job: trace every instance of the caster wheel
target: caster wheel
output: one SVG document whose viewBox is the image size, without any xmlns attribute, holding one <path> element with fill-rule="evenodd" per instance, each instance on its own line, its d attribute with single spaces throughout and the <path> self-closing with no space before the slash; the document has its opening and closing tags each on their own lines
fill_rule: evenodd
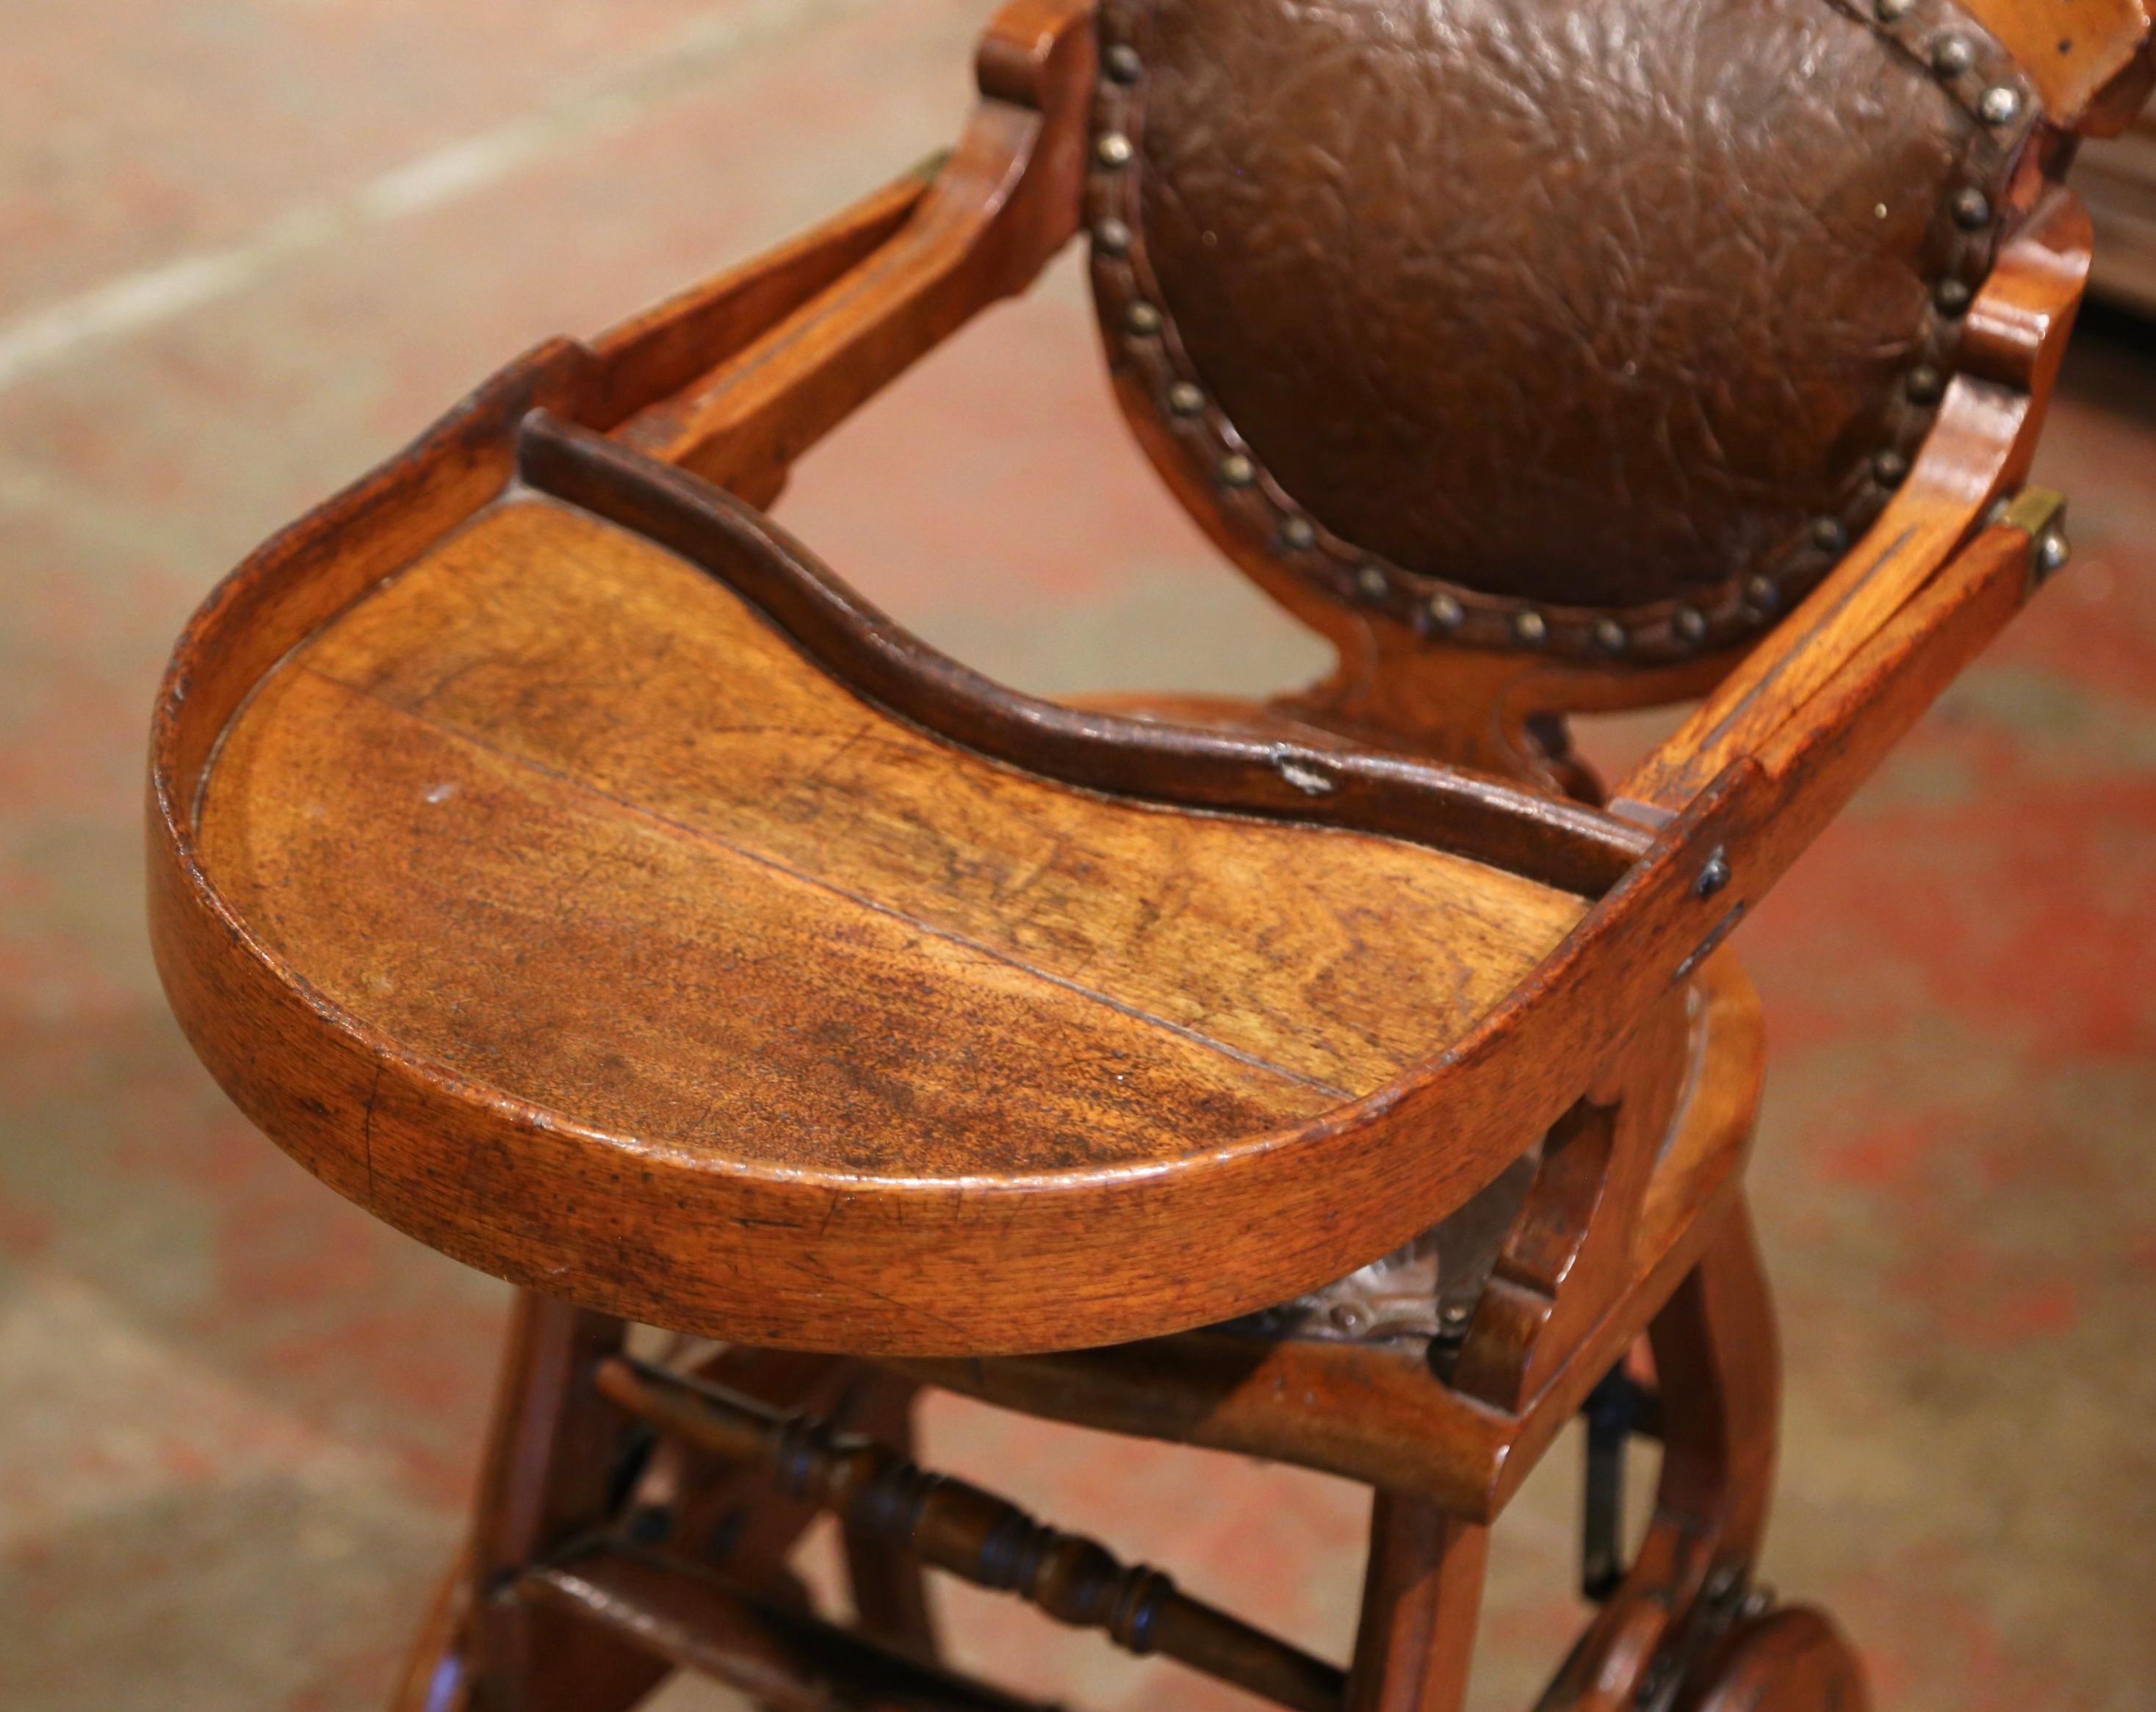
<svg viewBox="0 0 2156 1712">
<path fill-rule="evenodd" d="M 1676 1701 L 1680 1712 L 1870 1712 L 1871 1704 L 1857 1658 L 1844 1634 L 1825 1614 L 1810 1607 L 1795 1606 L 1739 1620 L 1720 1640 Z"/>
</svg>

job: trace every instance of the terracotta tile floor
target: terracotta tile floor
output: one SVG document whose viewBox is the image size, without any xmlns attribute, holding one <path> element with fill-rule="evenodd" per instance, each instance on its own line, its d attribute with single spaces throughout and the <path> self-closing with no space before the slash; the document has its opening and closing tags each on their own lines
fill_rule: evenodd
<svg viewBox="0 0 2156 1712">
<path fill-rule="evenodd" d="M 400 443 L 490 367 L 542 334 L 585 330 L 780 234 L 933 148 L 956 125 L 983 0 L 80 0 L 18 4 L 0 13 L 0 1703 L 17 1712 L 326 1712 L 378 1704 L 426 1586 L 456 1537 L 504 1304 L 501 1289 L 368 1223 L 256 1138 L 201 1074 L 166 1017 L 141 940 L 136 825 L 143 721 L 165 647 L 211 581 L 264 534 Z M 2073 495 L 2078 557 L 1745 930 L 1777 1052 L 1756 1182 L 1788 1332 L 1789 1428 L 1768 1576 L 1841 1612 L 1871 1657 L 1883 1707 L 1917 1712 L 2092 1712 L 2148 1707 L 2156 1676 L 2156 342 L 2105 320 L 2073 360 L 2041 473 Z M 1157 490 L 1111 415 L 1076 277 L 1067 269 L 901 385 L 802 472 L 785 515 L 872 596 L 966 659 L 1029 686 L 1268 687 L 1315 669 L 1316 651 L 1216 562 Z M 929 1412 L 930 1454 L 1334 1651 L 1352 1622 L 1362 1499 L 1322 1479 L 1050 1429 L 943 1400 Z M 1573 1456 L 1561 1450 L 1502 1528 L 1476 1705 L 1522 1707 L 1572 1631 Z M 962 1592 L 944 1602 L 967 1658 L 1101 1709 L 1230 1702 Z"/>
</svg>

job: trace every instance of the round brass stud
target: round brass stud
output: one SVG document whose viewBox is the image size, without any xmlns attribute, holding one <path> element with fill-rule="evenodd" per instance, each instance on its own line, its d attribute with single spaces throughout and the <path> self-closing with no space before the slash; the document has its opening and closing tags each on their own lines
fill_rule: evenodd
<svg viewBox="0 0 2156 1712">
<path fill-rule="evenodd" d="M 1844 551 L 1848 541 L 1845 527 L 1837 518 L 1821 516 L 1815 520 L 1810 527 L 1810 536 L 1815 546 L 1829 553 L 1838 554 Z"/>
<path fill-rule="evenodd" d="M 1706 618 L 1696 607 L 1683 606 L 1676 609 L 1671 617 L 1672 630 L 1678 638 L 1687 643 L 1696 643 L 1704 639 L 1707 630 Z"/>
<path fill-rule="evenodd" d="M 1197 416 L 1204 411 L 1206 402 L 1205 395 L 1201 388 L 1194 383 L 1186 381 L 1175 382 L 1168 388 L 1168 401 L 1170 410 L 1176 415 L 1187 418 Z"/>
<path fill-rule="evenodd" d="M 1973 297 L 1971 288 L 1964 282 L 1956 278 L 1941 280 L 1934 291 L 1934 300 L 1939 310 L 1950 316 L 1957 316 L 1967 311 Z"/>
<path fill-rule="evenodd" d="M 1897 487 L 1907 476 L 1909 467 L 1908 459 L 1902 454 L 1892 449 L 1877 453 L 1872 459 L 1872 473 L 1876 480 L 1882 486 Z"/>
<path fill-rule="evenodd" d="M 1316 531 L 1309 520 L 1298 515 L 1287 516 L 1282 522 L 1281 534 L 1284 544 L 1291 550 L 1298 551 L 1306 551 L 1315 543 Z"/>
<path fill-rule="evenodd" d="M 1744 602 L 1748 609 L 1756 615 L 1763 617 L 1774 612 L 1779 604 L 1780 597 L 1779 587 L 1770 577 L 1763 575 L 1755 575 L 1747 579 L 1744 587 Z"/>
<path fill-rule="evenodd" d="M 1108 48 L 1103 54 L 1103 66 L 1109 77 L 1116 82 L 1127 85 L 1136 82 L 1142 73 L 1142 62 L 1137 50 L 1127 44 L 1117 44 Z"/>
<path fill-rule="evenodd" d="M 1934 46 L 1932 57 L 1933 68 L 1942 77 L 1957 76 L 1968 70 L 1974 61 L 1974 51 L 1967 39 L 1957 35 L 1948 35 L 1939 39 Z"/>
<path fill-rule="evenodd" d="M 1110 131 L 1102 134 L 1096 141 L 1095 150 L 1096 158 L 1105 167 L 1121 168 L 1128 165 L 1133 158 L 1135 151 L 1130 139 L 1122 132 Z"/>
<path fill-rule="evenodd" d="M 1093 239 L 1096 249 L 1108 255 L 1120 257 L 1128 253 L 1132 239 L 1132 229 L 1122 219 L 1108 216 L 1099 221 L 1093 228 Z"/>
<path fill-rule="evenodd" d="M 1448 633 L 1456 630 L 1464 621 L 1465 611 L 1461 602 L 1451 593 L 1441 592 L 1432 596 L 1426 604 L 1426 610 L 1434 626 L 1442 631 Z"/>
<path fill-rule="evenodd" d="M 1149 302 L 1142 300 L 1132 302 L 1127 306 L 1124 317 L 1126 325 L 1132 333 L 1142 336 L 1149 336 L 1158 333 L 1162 325 L 1162 317 L 1159 310 Z"/>
<path fill-rule="evenodd" d="M 1218 467 L 1219 477 L 1224 484 L 1232 488 L 1247 487 L 1255 481 L 1256 474 L 1255 466 L 1249 456 L 1238 453 L 1229 454 L 1221 459 Z"/>
<path fill-rule="evenodd" d="M 1630 639 L 1623 626 L 1614 618 L 1604 618 L 1595 623 L 1593 633 L 1594 641 L 1604 652 L 1614 654 L 1625 653 Z"/>
<path fill-rule="evenodd" d="M 1966 230 L 1977 230 L 1988 224 L 1991 217 L 1991 206 L 1984 192 L 1974 187 L 1966 187 L 1954 193 L 1951 205 L 1953 216 L 1956 223 Z"/>
<path fill-rule="evenodd" d="M 1541 613 L 1530 610 L 1517 613 L 1512 622 L 1513 634 L 1520 643 L 1528 645 L 1539 645 L 1548 638 L 1548 623 Z"/>
<path fill-rule="evenodd" d="M 1979 100 L 1979 113 L 1986 123 L 1996 126 L 2011 124 L 2020 112 L 2020 99 L 2016 91 L 2010 87 L 2000 85 L 1987 88 Z"/>
<path fill-rule="evenodd" d="M 1913 402 L 1922 404 L 1936 403 L 1944 391 L 1944 378 L 1938 369 L 1928 364 L 1920 364 L 1912 369 L 1907 377 L 1905 384 L 1907 395 Z"/>
<path fill-rule="evenodd" d="M 1876 0 L 1875 15 L 1881 23 L 1892 23 L 1904 18 L 1912 8 L 1913 0 Z"/>
</svg>

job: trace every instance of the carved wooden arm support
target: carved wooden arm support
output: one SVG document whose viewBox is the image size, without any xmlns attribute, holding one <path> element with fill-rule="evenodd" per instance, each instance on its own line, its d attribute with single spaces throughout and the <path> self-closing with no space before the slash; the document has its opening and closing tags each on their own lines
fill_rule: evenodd
<svg viewBox="0 0 2156 1712">
<path fill-rule="evenodd" d="M 2047 117 L 2061 129 L 2102 137 L 2118 134 L 2132 120 L 2156 86 L 2156 37 L 2146 0 L 1960 0 L 1966 10 L 1983 23 L 2024 69 L 2041 97 Z"/>
<path fill-rule="evenodd" d="M 1722 820 L 1715 848 L 1697 852 L 1702 899 L 1727 888 L 1719 925 L 1694 954 L 1687 974 L 1822 828 L 1936 695 L 2008 620 L 2062 550 L 2057 496 L 2032 492 L 1996 509 L 2020 484 L 2085 279 L 2089 251 L 2087 216 L 2068 192 L 2053 187 L 2025 221 L 1969 313 L 1962 363 L 1933 436 L 1904 490 L 1839 568 L 1624 785 L 1613 807 L 1643 824 L 1663 828 L 1713 787 L 1742 831 Z M 1627 1277 L 1639 1207 L 1683 1069 L 1682 983 L 1648 1016 L 1602 1078 L 1549 1134 L 1540 1171 L 1479 1309 L 1455 1377 L 1461 1388 L 1498 1407 L 1517 1411 L 1585 1335 Z"/>
<path fill-rule="evenodd" d="M 2091 234 L 2086 212 L 2069 192 L 2052 187 L 2022 224 L 1968 312 L 1960 372 L 1951 384 L 1935 428 L 1902 490 L 1837 569 L 1720 684 L 1684 725 L 1616 792 L 1619 808 L 1651 825 L 1666 821 L 1740 759 L 1759 754 L 1930 585 L 2001 496 L 2015 492 L 2025 476 L 2088 271 Z"/>
<path fill-rule="evenodd" d="M 976 64 L 980 100 L 962 138 L 927 179 L 904 180 L 788 246 L 618 328 L 593 347 L 602 363 L 596 407 L 580 413 L 585 423 L 653 457 L 684 467 L 761 506 L 777 496 L 790 463 L 885 385 L 987 305 L 1024 289 L 1077 228 L 1095 49 L 1090 0 L 1011 0 L 988 28 Z"/>
</svg>

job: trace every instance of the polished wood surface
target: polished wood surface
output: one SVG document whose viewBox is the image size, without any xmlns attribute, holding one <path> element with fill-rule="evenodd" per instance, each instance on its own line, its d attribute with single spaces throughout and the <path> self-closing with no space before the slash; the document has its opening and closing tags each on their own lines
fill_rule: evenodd
<svg viewBox="0 0 2156 1712">
<path fill-rule="evenodd" d="M 641 541 L 560 506 L 530 500 L 488 513 L 295 654 L 234 722 L 203 800 L 203 850 L 233 896 L 325 996 L 444 1066 L 598 1129 L 787 1168 L 958 1176 L 1150 1159 L 1300 1118 L 1371 1090 L 1461 1035 L 1579 920 L 1583 900 L 1450 855 L 1376 838 L 1162 812 L 1064 791 L 935 741 L 825 679 L 728 592 Z M 348 852 L 388 835 L 403 848 L 346 878 Z M 911 1104 L 862 1097 L 863 1089 L 904 1074 Z M 773 1007 L 775 967 L 793 974 Z"/>
<path fill-rule="evenodd" d="M 1098 1429 L 1197 1445 L 1341 1474 L 1384 1490 L 1428 1499 L 1455 1517 L 1493 1523 L 1551 1443 L 1578 1413 L 1596 1381 L 1618 1362 L 1697 1264 L 1722 1213 L 1736 1204 L 1765 1071 L 1765 1037 L 1758 998 L 1731 953 L 1712 956 L 1699 972 L 1691 1036 L 1694 1054 L 1668 1134 L 1637 1204 L 1626 1272 L 1594 1325 L 1540 1389 L 1511 1407 L 1496 1406 L 1434 1378 L 1428 1351 L 1420 1342 L 1358 1343 L 1263 1337 L 1229 1327 L 1092 1350 L 993 1359 L 911 1359 L 894 1364 L 920 1380 L 1012 1408 Z"/>
<path fill-rule="evenodd" d="M 1060 790 L 936 742 L 831 684 L 726 591 L 650 545 L 562 506 L 531 500 L 489 511 L 291 656 L 233 724 L 199 803 L 203 860 L 274 956 L 308 971 L 310 993 L 425 1064 L 469 1108 L 512 1099 L 542 1117 L 506 1126 L 524 1206 L 573 1190 L 552 1153 L 574 1126 L 631 1166 L 694 1177 L 706 1194 L 758 1173 L 782 1196 L 819 1193 L 825 1210 L 882 1181 L 1001 1181 L 1168 1165 L 1363 1098 L 1470 1031 L 1581 918 L 1582 900 L 1441 852 L 1354 833 L 1177 813 Z M 470 1217 L 474 1172 L 377 1103 L 341 1168 L 423 1230 Z M 693 1294 L 710 1269 L 706 1217 L 674 1217 L 644 1246 Z"/>
</svg>

